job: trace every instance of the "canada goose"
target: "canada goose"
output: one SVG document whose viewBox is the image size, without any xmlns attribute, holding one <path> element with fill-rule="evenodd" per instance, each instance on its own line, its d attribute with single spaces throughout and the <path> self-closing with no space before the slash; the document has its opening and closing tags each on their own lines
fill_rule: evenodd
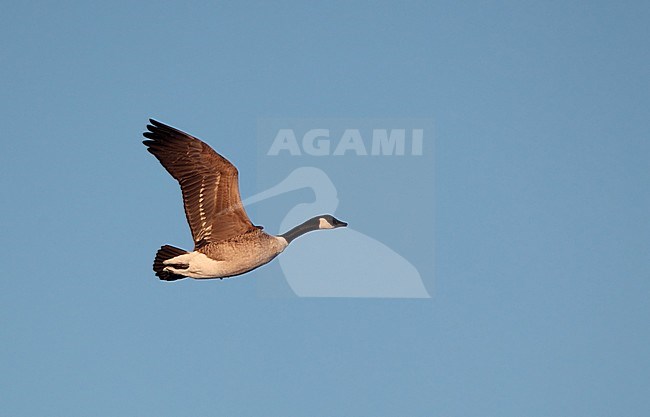
<svg viewBox="0 0 650 417">
<path fill-rule="evenodd" d="M 199 279 L 222 278 L 243 274 L 269 262 L 279 254 L 296 238 L 310 231 L 343 227 L 348 225 L 328 214 L 313 217 L 283 234 L 275 236 L 263 232 L 262 227 L 253 225 L 243 208 L 238 185 L 238 172 L 235 166 L 202 141 L 186 133 L 152 119 L 143 136 L 149 139 L 142 142 L 165 168 L 180 184 L 186 217 L 194 240 L 194 250 L 190 252 L 168 245 L 162 246 L 157 252 L 152 269 L 161 280 L 172 281 L 188 277 Z"/>
</svg>

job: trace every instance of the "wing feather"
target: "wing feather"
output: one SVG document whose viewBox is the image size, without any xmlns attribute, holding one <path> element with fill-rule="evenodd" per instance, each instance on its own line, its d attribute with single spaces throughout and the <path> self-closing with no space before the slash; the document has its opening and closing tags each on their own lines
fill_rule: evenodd
<svg viewBox="0 0 650 417">
<path fill-rule="evenodd" d="M 149 140 L 142 141 L 148 149 L 160 162 L 163 166 L 180 184 L 184 203 L 185 214 L 197 248 L 211 242 L 223 241 L 255 229 L 243 207 L 239 191 L 237 168 L 206 144 L 197 138 L 179 130 L 151 119 L 146 131 L 142 134 Z"/>
</svg>

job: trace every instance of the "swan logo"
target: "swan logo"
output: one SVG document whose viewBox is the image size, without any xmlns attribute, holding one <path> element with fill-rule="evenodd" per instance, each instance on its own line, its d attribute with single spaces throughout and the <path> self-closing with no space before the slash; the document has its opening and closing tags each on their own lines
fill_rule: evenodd
<svg viewBox="0 0 650 417">
<path fill-rule="evenodd" d="M 299 244 L 289 246 L 276 263 L 268 266 L 278 271 L 258 281 L 258 289 L 262 296 L 412 298 L 430 298 L 433 281 L 433 231 L 431 222 L 433 209 L 433 174 L 432 143 L 433 122 L 428 119 L 375 120 L 305 119 L 265 119 L 258 122 L 258 189 L 264 191 L 244 199 L 243 203 L 271 233 L 287 230 L 306 219 L 322 213 L 329 213 L 348 223 L 348 227 L 328 233 L 313 233 L 302 236 Z M 402 158 L 371 158 L 390 155 Z M 388 130 L 384 126 L 398 126 Z"/>
</svg>

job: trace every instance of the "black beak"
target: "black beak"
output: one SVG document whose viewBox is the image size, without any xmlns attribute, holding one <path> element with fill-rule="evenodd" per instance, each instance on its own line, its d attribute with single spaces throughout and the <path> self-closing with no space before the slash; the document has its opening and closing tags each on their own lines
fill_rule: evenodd
<svg viewBox="0 0 650 417">
<path fill-rule="evenodd" d="M 334 218 L 334 227 L 345 227 L 349 224 L 347 223 Z"/>
</svg>

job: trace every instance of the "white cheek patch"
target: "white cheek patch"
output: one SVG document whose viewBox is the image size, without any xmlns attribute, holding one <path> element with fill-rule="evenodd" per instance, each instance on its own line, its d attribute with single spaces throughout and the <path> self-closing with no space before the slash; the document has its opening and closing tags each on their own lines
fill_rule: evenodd
<svg viewBox="0 0 650 417">
<path fill-rule="evenodd" d="M 328 221 L 323 218 L 319 218 L 319 229 L 330 229 L 334 228 Z"/>
</svg>

